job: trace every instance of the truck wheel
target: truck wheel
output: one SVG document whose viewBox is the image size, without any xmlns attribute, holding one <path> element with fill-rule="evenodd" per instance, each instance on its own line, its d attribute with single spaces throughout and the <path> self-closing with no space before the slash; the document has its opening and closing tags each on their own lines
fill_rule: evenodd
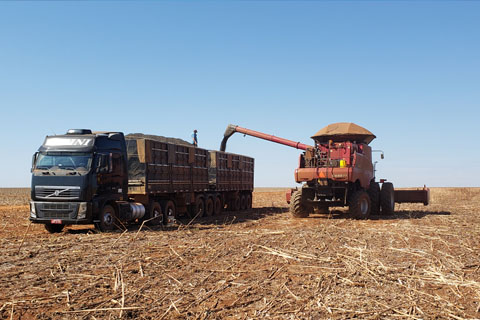
<svg viewBox="0 0 480 320">
<path fill-rule="evenodd" d="M 204 201 L 202 197 L 197 197 L 195 203 L 193 207 L 193 211 L 192 218 L 199 217 L 203 217 L 205 212 L 205 205 Z"/>
<path fill-rule="evenodd" d="M 251 209 L 252 207 L 252 198 L 251 194 L 247 194 L 246 197 L 247 205 L 247 209 Z"/>
<path fill-rule="evenodd" d="M 105 232 L 113 230 L 115 226 L 116 216 L 115 209 L 110 205 L 105 205 L 103 208 L 99 218 L 100 222 L 96 224 L 97 230 L 98 228 L 101 232 Z"/>
<path fill-rule="evenodd" d="M 65 225 L 63 224 L 45 224 L 45 229 L 50 233 L 60 233 L 63 229 Z"/>
<path fill-rule="evenodd" d="M 351 197 L 349 207 L 349 211 L 352 217 L 359 219 L 365 219 L 369 217 L 371 209 L 371 203 L 369 195 L 364 190 L 359 190 L 354 193 Z"/>
<path fill-rule="evenodd" d="M 380 187 L 378 183 L 378 182 L 371 181 L 369 188 L 367 191 L 371 201 L 371 209 L 370 214 L 373 215 L 378 215 L 380 212 Z"/>
<path fill-rule="evenodd" d="M 206 216 L 212 216 L 214 212 L 214 202 L 212 197 L 208 197 L 206 203 L 205 208 L 205 212 Z"/>
<path fill-rule="evenodd" d="M 307 208 L 302 202 L 302 191 L 300 190 L 294 193 L 291 200 L 290 205 L 290 211 L 293 217 L 296 218 L 305 218 L 309 216 L 309 212 Z"/>
<path fill-rule="evenodd" d="M 387 182 L 383 183 L 382 188 L 380 194 L 380 202 L 381 210 L 383 215 L 392 215 L 394 212 L 395 205 L 394 194 L 394 187 L 392 183 Z"/>
<path fill-rule="evenodd" d="M 153 219 L 149 221 L 150 226 L 151 225 L 158 225 L 162 224 L 164 220 L 163 213 L 162 209 L 159 203 L 155 201 L 151 204 L 150 209 L 149 215 L 148 219 Z"/>
<path fill-rule="evenodd" d="M 221 214 L 223 210 L 223 206 L 222 201 L 219 195 L 215 197 L 214 208 L 214 215 L 219 215 Z"/>
<path fill-rule="evenodd" d="M 247 209 L 247 200 L 245 195 L 243 193 L 240 197 L 240 210 L 242 210 L 242 211 Z"/>
<path fill-rule="evenodd" d="M 167 225 L 170 223 L 169 219 L 175 219 L 176 213 L 176 208 L 174 202 L 170 200 L 169 200 L 164 203 L 163 211 L 167 220 Z"/>
<path fill-rule="evenodd" d="M 241 202 L 240 197 L 238 194 L 233 201 L 233 211 L 239 211 L 241 208 Z"/>
</svg>

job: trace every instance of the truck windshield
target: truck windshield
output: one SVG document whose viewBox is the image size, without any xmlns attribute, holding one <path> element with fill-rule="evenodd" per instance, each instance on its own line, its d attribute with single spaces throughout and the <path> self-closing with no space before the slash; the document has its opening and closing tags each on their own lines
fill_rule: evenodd
<svg viewBox="0 0 480 320">
<path fill-rule="evenodd" d="M 48 170 L 52 171 L 63 170 L 71 170 L 79 172 L 85 172 L 89 170 L 91 166 L 92 160 L 92 153 L 67 153 L 63 152 L 59 153 L 50 153 L 39 153 L 35 165 L 35 169 L 42 170 Z"/>
</svg>

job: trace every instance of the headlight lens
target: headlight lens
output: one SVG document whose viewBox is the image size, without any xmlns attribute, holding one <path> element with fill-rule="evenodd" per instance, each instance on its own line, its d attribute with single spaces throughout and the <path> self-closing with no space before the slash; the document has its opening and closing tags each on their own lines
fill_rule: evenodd
<svg viewBox="0 0 480 320">
<path fill-rule="evenodd" d="M 35 204 L 32 200 L 30 203 L 30 216 L 31 218 L 35 218 L 37 217 L 36 214 L 36 209 Z"/>
<path fill-rule="evenodd" d="M 77 217 L 77 219 L 84 219 L 86 218 L 87 208 L 87 202 L 81 202 L 79 205 Z"/>
</svg>

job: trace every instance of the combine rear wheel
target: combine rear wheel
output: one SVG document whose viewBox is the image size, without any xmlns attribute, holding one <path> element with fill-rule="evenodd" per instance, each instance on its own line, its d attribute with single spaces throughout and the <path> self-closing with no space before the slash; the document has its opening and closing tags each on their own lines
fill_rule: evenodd
<svg viewBox="0 0 480 320">
<path fill-rule="evenodd" d="M 314 213 L 321 214 L 328 214 L 330 213 L 329 208 L 330 207 L 320 206 L 314 209 Z"/>
<path fill-rule="evenodd" d="M 302 192 L 301 190 L 294 192 L 290 205 L 290 211 L 293 217 L 296 218 L 305 218 L 309 216 L 309 211 L 306 206 L 302 203 Z"/>
<path fill-rule="evenodd" d="M 369 217 L 371 209 L 371 203 L 369 195 L 364 190 L 360 190 L 355 192 L 352 196 L 350 200 L 349 209 L 351 216 L 357 219 L 365 219 Z"/>
<path fill-rule="evenodd" d="M 63 224 L 45 224 L 45 229 L 50 233 L 60 233 L 63 229 L 65 225 Z"/>
<path fill-rule="evenodd" d="M 371 201 L 371 215 L 378 215 L 380 212 L 380 187 L 378 183 L 378 182 L 371 181 L 369 188 L 367 191 Z"/>
<path fill-rule="evenodd" d="M 392 183 L 387 182 L 383 183 L 382 188 L 380 194 L 380 200 L 381 210 L 383 215 L 392 215 L 394 212 L 395 205 L 394 196 L 394 188 Z"/>
</svg>

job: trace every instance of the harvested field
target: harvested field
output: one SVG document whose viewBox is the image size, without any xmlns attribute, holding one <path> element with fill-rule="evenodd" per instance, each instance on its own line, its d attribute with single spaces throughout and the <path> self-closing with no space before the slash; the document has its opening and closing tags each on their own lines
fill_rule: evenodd
<svg viewBox="0 0 480 320">
<path fill-rule="evenodd" d="M 283 189 L 256 189 L 254 195 L 254 208 L 246 212 L 201 219 L 167 230 L 133 227 L 126 231 L 106 234 L 97 233 L 89 226 L 68 227 L 62 234 L 48 234 L 41 225 L 30 225 L 28 218 L 29 189 L 0 189 L 0 244 L 2 251 L 0 262 L 0 319 L 50 319 L 64 318 L 95 319 L 114 318 L 155 319 L 189 318 L 196 319 L 317 318 L 340 319 L 350 318 L 371 319 L 449 319 L 480 318 L 480 188 L 434 188 L 431 193 L 432 203 L 429 207 L 413 204 L 399 206 L 395 216 L 378 216 L 364 221 L 348 219 L 341 211 L 331 215 L 316 215 L 303 219 L 290 219 Z"/>
</svg>

